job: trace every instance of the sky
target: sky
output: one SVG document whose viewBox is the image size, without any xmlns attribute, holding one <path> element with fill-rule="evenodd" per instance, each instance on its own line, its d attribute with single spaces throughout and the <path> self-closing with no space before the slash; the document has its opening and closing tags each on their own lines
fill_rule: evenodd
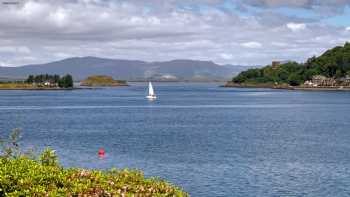
<svg viewBox="0 0 350 197">
<path fill-rule="evenodd" d="M 220 64 L 245 65 L 265 65 L 274 60 L 291 60 L 303 63 L 308 57 L 320 55 L 326 50 L 335 46 L 341 45 L 350 40 L 350 0 L 60 0 L 0 0 L 0 66 L 16 66 L 49 62 L 71 57 L 95 56 L 108 58 L 153 61 L 164 61 L 176 59 L 208 60 Z"/>
</svg>

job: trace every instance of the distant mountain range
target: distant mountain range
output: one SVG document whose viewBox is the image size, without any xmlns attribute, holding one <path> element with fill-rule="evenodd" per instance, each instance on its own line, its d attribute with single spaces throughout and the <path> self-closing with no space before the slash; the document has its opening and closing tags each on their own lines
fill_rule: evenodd
<svg viewBox="0 0 350 197">
<path fill-rule="evenodd" d="M 0 67 L 0 80 L 15 79 L 23 79 L 32 74 L 57 74 L 61 75 L 69 73 L 73 76 L 75 80 L 82 80 L 91 75 L 108 75 L 118 79 L 132 81 L 142 81 L 146 80 L 163 81 L 223 81 L 230 80 L 235 75 L 242 71 L 256 66 L 220 65 L 210 61 L 184 60 L 176 60 L 160 62 L 149 62 L 133 60 L 128 60 L 110 59 L 94 57 L 74 57 L 44 64 L 28 65 L 16 67 Z"/>
</svg>

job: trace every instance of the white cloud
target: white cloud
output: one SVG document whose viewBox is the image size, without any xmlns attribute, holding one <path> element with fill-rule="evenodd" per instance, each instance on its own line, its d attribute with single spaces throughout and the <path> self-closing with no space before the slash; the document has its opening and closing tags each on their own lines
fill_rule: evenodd
<svg viewBox="0 0 350 197">
<path fill-rule="evenodd" d="M 59 27 L 65 26 L 66 25 L 68 21 L 67 20 L 68 15 L 66 10 L 62 8 L 58 8 L 57 10 L 52 13 L 50 13 L 49 18 L 53 23 Z"/>
<path fill-rule="evenodd" d="M 261 43 L 252 41 L 253 42 L 249 42 L 241 43 L 241 47 L 242 46 L 246 48 L 261 48 L 262 46 L 262 44 Z"/>
<path fill-rule="evenodd" d="M 221 52 L 220 57 L 226 60 L 230 60 L 233 59 L 233 55 L 231 54 L 226 53 L 222 53 Z"/>
<path fill-rule="evenodd" d="M 350 31 L 350 27 L 346 27 L 345 29 L 346 31 Z"/>
<path fill-rule="evenodd" d="M 296 32 L 306 29 L 306 24 L 302 23 L 289 23 L 286 25 L 287 27 L 288 28 L 294 32 Z"/>
<path fill-rule="evenodd" d="M 124 59 L 136 59 L 148 61 L 160 61 L 174 59 L 189 59 L 210 60 L 224 64 L 258 64 L 263 65 L 269 63 L 274 59 L 289 59 L 303 62 L 310 55 L 304 51 L 320 51 L 341 44 L 349 39 L 350 28 L 335 28 L 320 21 L 312 21 L 303 19 L 301 15 L 297 18 L 271 12 L 261 14 L 243 15 L 233 12 L 228 13 L 217 6 L 210 6 L 222 3 L 222 0 L 193 0 L 189 1 L 181 0 L 153 0 L 151 5 L 147 0 L 122 0 L 116 1 L 98 0 L 57 1 L 53 0 L 27 0 L 22 4 L 11 8 L 0 6 L 0 56 L 7 65 L 18 65 L 47 62 L 73 56 L 94 56 Z M 272 4 L 278 0 L 265 0 L 265 5 L 272 8 L 280 6 L 298 6 L 300 4 L 285 0 L 283 4 L 278 3 Z M 190 7 L 193 3 L 197 6 L 204 3 L 210 5 L 203 9 L 180 9 L 179 4 Z M 259 0 L 249 0 L 258 2 Z"/>
<path fill-rule="evenodd" d="M 47 8 L 45 4 L 41 4 L 38 2 L 31 1 L 27 1 L 23 6 L 19 13 L 20 13 L 27 17 L 31 17 L 35 15 L 38 15 L 45 11 L 46 7 Z"/>
</svg>

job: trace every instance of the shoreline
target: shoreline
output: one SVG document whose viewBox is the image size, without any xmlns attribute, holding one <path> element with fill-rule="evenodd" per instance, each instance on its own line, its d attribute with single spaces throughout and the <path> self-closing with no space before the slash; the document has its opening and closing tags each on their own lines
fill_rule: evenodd
<svg viewBox="0 0 350 197">
<path fill-rule="evenodd" d="M 241 84 L 229 82 L 228 82 L 220 87 L 231 88 L 259 88 L 276 89 L 292 89 L 294 88 L 286 84 L 275 85 L 273 84 Z"/>
<path fill-rule="evenodd" d="M 48 90 L 52 91 L 65 90 L 70 90 L 85 89 L 83 88 L 0 88 L 0 92 L 2 90 L 32 90 L 30 91 L 37 90 Z"/>
<path fill-rule="evenodd" d="M 92 88 L 86 87 L 76 87 L 72 88 L 0 88 L 0 92 L 2 90 L 21 90 L 36 91 L 36 90 L 41 91 L 68 91 L 84 89 L 97 89 L 99 88 L 95 88 L 91 87 Z"/>
<path fill-rule="evenodd" d="M 93 88 L 91 89 L 95 88 L 99 88 L 110 87 L 126 87 L 131 85 L 128 84 L 114 84 L 110 85 L 80 85 L 80 87 L 87 88 Z"/>
<path fill-rule="evenodd" d="M 350 91 L 350 87 L 342 87 L 344 88 L 338 87 L 294 87 L 293 90 L 306 91 Z"/>
<path fill-rule="evenodd" d="M 220 87 L 231 88 L 256 88 L 275 89 L 295 90 L 300 91 L 350 91 L 350 87 L 343 87 L 339 86 L 329 87 L 324 86 L 322 87 L 311 87 L 299 86 L 295 86 L 295 87 L 284 84 L 279 85 L 269 84 L 240 84 L 229 82 L 228 82 L 224 85 Z"/>
<path fill-rule="evenodd" d="M 69 88 L 63 88 L 51 87 L 53 88 L 47 87 L 19 87 L 7 88 L 0 87 L 0 91 L 3 90 L 19 90 L 38 91 L 68 91 L 89 89 L 100 89 L 110 87 L 126 87 L 130 85 L 126 84 L 125 85 L 121 85 L 105 86 L 80 86 L 80 85 L 75 87 Z"/>
</svg>

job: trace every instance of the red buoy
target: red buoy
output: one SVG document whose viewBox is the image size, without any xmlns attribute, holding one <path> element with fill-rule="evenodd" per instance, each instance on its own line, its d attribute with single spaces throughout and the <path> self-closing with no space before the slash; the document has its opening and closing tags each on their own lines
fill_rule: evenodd
<svg viewBox="0 0 350 197">
<path fill-rule="evenodd" d="M 98 152 L 99 157 L 104 157 L 105 155 L 105 150 L 102 148 L 100 148 Z"/>
</svg>

